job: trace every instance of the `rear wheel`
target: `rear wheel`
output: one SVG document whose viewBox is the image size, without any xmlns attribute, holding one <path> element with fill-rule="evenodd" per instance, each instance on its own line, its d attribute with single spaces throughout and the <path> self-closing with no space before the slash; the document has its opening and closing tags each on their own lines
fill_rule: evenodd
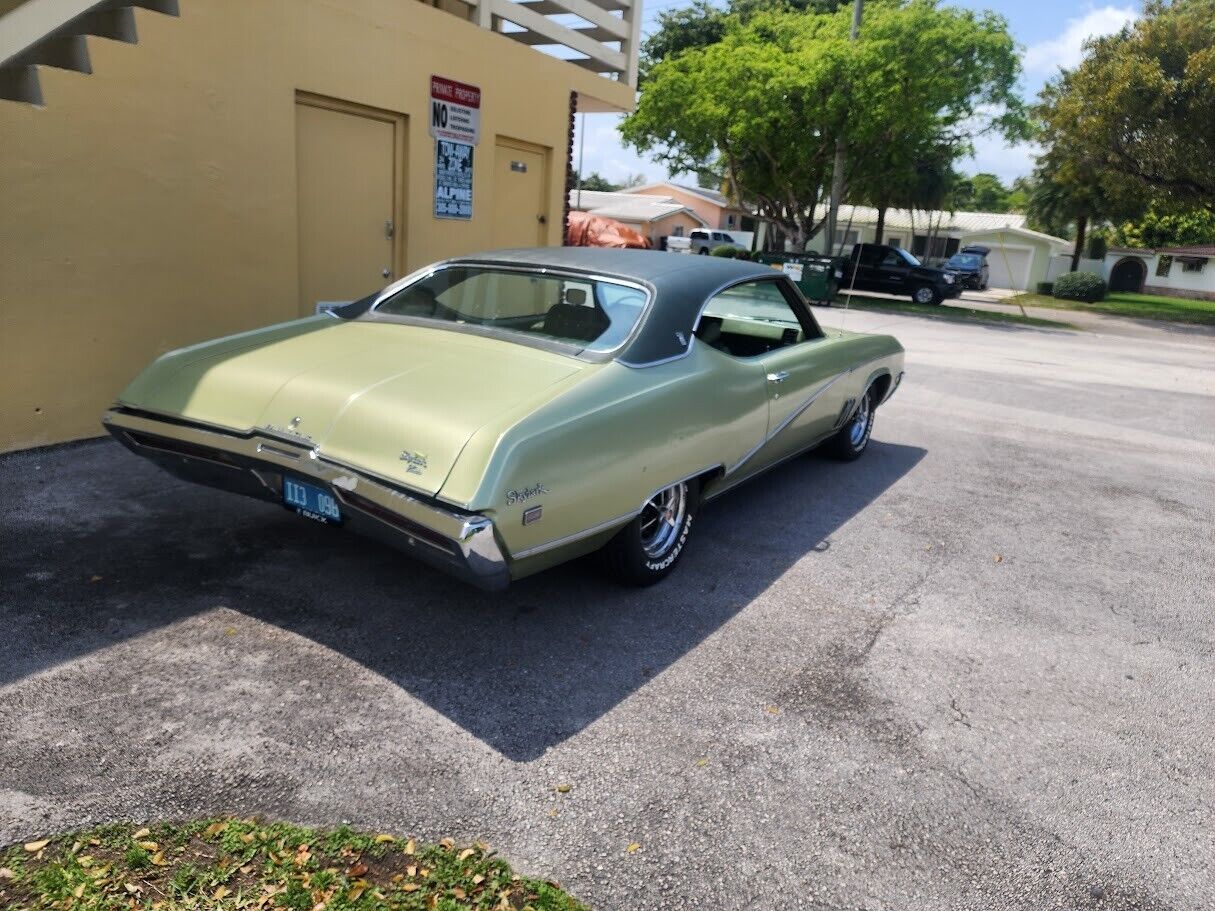
<svg viewBox="0 0 1215 911">
<path fill-rule="evenodd" d="M 698 251 L 698 255 L 708 255 L 709 252 L 707 247 L 701 247 Z"/>
<path fill-rule="evenodd" d="M 937 290 L 929 285 L 920 285 L 913 290 L 912 295 L 912 299 L 915 303 L 925 305 L 933 305 L 940 304 L 943 298 Z"/>
<path fill-rule="evenodd" d="M 845 461 L 851 461 L 863 454 L 868 445 L 872 430 L 874 414 L 876 403 L 873 390 L 871 386 L 865 392 L 851 418 L 829 442 L 826 447 L 829 454 L 838 459 Z"/>
<path fill-rule="evenodd" d="M 645 503 L 640 513 L 618 533 L 603 549 L 601 556 L 606 569 L 619 580 L 632 585 L 645 586 L 659 581 L 671 572 L 684 550 L 699 503 L 699 485 L 694 478 L 670 486 L 660 491 Z"/>
</svg>

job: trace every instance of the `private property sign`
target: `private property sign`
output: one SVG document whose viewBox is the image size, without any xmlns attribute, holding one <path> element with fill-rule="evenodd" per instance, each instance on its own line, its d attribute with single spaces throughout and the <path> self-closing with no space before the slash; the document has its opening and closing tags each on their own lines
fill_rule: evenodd
<svg viewBox="0 0 1215 911">
<path fill-rule="evenodd" d="M 471 145 L 478 144 L 481 97 L 481 90 L 477 87 L 438 76 L 432 75 L 430 82 L 431 107 L 429 132 L 432 137 Z"/>
</svg>

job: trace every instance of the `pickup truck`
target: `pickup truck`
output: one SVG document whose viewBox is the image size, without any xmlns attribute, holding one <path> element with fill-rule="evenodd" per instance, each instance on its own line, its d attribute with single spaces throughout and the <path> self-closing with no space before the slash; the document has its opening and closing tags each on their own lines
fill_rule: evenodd
<svg viewBox="0 0 1215 911">
<path fill-rule="evenodd" d="M 940 304 L 944 299 L 960 296 L 961 284 L 952 272 L 922 265 L 916 257 L 902 248 L 860 242 L 854 246 L 850 255 L 841 261 L 835 273 L 841 290 L 868 290 L 909 297 L 918 304 Z"/>
<path fill-rule="evenodd" d="M 742 250 L 747 250 L 745 246 L 737 242 L 730 234 L 721 231 L 696 229 L 690 232 L 689 237 L 667 236 L 667 250 L 671 252 L 689 253 L 701 255 L 707 255 L 717 246 L 729 246 Z"/>
</svg>

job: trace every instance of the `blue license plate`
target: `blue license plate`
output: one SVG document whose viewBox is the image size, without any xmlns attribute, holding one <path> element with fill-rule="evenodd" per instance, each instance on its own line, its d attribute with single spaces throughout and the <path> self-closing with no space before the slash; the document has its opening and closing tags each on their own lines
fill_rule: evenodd
<svg viewBox="0 0 1215 911">
<path fill-rule="evenodd" d="M 303 516 L 327 524 L 341 523 L 342 517 L 336 498 L 325 488 L 289 477 L 283 479 L 283 502 L 287 506 Z"/>
</svg>

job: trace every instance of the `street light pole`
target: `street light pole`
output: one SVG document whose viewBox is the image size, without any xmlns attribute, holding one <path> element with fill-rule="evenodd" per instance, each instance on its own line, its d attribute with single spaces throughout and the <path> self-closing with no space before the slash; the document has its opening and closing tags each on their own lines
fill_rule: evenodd
<svg viewBox="0 0 1215 911">
<path fill-rule="evenodd" d="M 836 243 L 838 212 L 844 190 L 844 176 L 846 145 L 841 132 L 836 139 L 828 217 L 825 231 L 826 243 L 825 253 L 832 256 Z M 852 21 L 850 35 L 850 41 L 854 42 L 858 39 L 863 9 L 863 0 L 854 0 Z"/>
</svg>

